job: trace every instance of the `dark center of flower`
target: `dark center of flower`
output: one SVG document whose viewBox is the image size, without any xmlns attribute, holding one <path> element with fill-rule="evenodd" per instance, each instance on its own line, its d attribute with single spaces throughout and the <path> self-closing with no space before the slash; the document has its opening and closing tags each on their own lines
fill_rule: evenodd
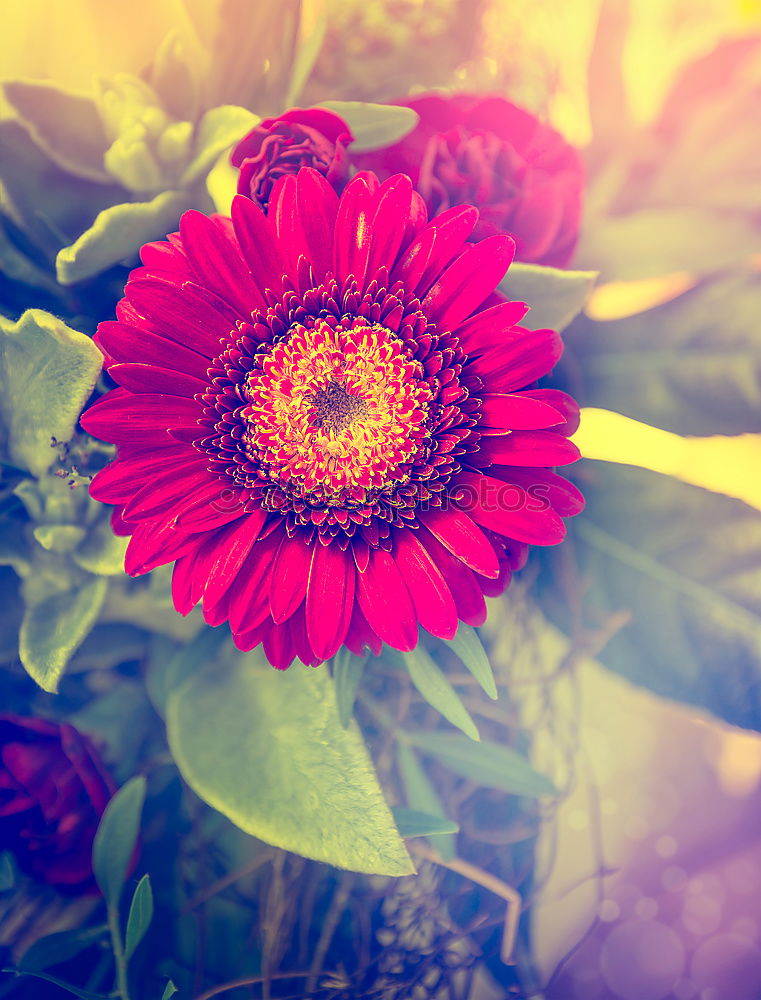
<svg viewBox="0 0 761 1000">
<path fill-rule="evenodd" d="M 334 436 L 351 427 L 355 419 L 368 415 L 368 407 L 363 399 L 346 391 L 343 385 L 337 381 L 331 381 L 326 387 L 319 390 L 309 400 L 312 407 L 312 427 Z"/>
</svg>

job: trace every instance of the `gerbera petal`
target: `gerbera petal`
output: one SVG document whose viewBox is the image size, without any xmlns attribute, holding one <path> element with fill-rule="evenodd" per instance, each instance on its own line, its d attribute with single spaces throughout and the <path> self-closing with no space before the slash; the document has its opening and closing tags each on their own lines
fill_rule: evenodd
<svg viewBox="0 0 761 1000">
<path fill-rule="evenodd" d="M 441 573 L 413 531 L 403 530 L 396 533 L 393 556 L 412 598 L 418 621 L 430 633 L 443 639 L 452 639 L 457 630 L 458 619 L 454 600 Z"/>
<path fill-rule="evenodd" d="M 273 624 L 263 637 L 263 648 L 268 660 L 273 667 L 280 670 L 284 670 L 288 668 L 296 657 L 296 650 L 290 627 L 287 623 L 283 625 Z"/>
<path fill-rule="evenodd" d="M 191 209 L 183 215 L 180 221 L 180 231 L 184 247 L 190 263 L 200 283 L 234 306 L 243 318 L 249 318 L 252 310 L 264 304 L 263 298 L 252 278 L 244 261 L 237 243 L 217 221 Z"/>
<path fill-rule="evenodd" d="M 219 354 L 221 345 L 230 340 L 233 333 L 233 326 L 230 321 L 211 305 L 189 283 L 181 286 L 156 278 L 141 278 L 127 283 L 125 294 L 135 317 L 131 321 L 139 326 L 206 356 L 212 358 Z"/>
<path fill-rule="evenodd" d="M 355 278 L 360 288 L 364 287 L 372 233 L 370 223 L 376 202 L 375 191 L 377 187 L 377 179 L 373 185 L 372 176 L 360 172 L 348 183 L 340 202 L 335 228 L 334 261 L 334 271 L 338 280 L 346 280 L 350 275 Z"/>
<path fill-rule="evenodd" d="M 530 506 L 528 494 L 523 488 L 515 487 L 483 474 L 462 473 L 458 478 L 456 489 L 465 488 L 468 492 L 468 509 L 471 517 L 483 527 L 524 542 L 542 545 L 557 544 L 565 535 L 565 526 L 561 518 L 549 506 L 544 509 L 534 509 Z"/>
<path fill-rule="evenodd" d="M 483 438 L 479 458 L 483 457 L 492 464 L 545 467 L 565 465 L 577 461 L 580 457 L 580 452 L 573 442 L 562 436 L 547 430 L 515 431 L 503 436 Z"/>
<path fill-rule="evenodd" d="M 322 660 L 327 660 L 337 652 L 344 640 L 351 620 L 355 591 L 355 566 L 350 552 L 341 550 L 337 544 L 328 545 L 316 544 L 313 548 L 313 556 L 310 568 L 306 604 L 306 626 L 311 645 L 316 655 Z"/>
<path fill-rule="evenodd" d="M 119 444 L 140 441 L 149 441 L 157 436 L 163 437 L 171 427 L 195 427 L 202 414 L 202 407 L 195 400 L 182 397 L 159 394 L 133 394 L 121 389 L 107 394 L 82 415 L 80 422 L 87 432 L 97 438 Z"/>
<path fill-rule="evenodd" d="M 482 304 L 505 274 L 513 258 L 515 249 L 514 241 L 508 235 L 497 235 L 488 238 L 466 250 L 449 265 L 437 279 L 423 300 L 423 310 L 440 329 L 451 330 L 457 327 Z"/>
<path fill-rule="evenodd" d="M 403 578 L 391 555 L 376 548 L 371 554 L 367 570 L 358 575 L 357 584 L 358 601 L 368 624 L 379 637 L 393 647 L 403 651 L 410 651 L 417 645 L 418 637 L 417 620 L 413 603 Z"/>
<path fill-rule="evenodd" d="M 477 576 L 458 558 L 452 554 L 423 526 L 421 532 L 426 549 L 432 557 L 445 580 L 455 602 L 458 616 L 464 622 L 475 627 L 481 625 L 486 619 L 486 607 L 481 582 L 483 578 Z"/>
<path fill-rule="evenodd" d="M 216 558 L 209 570 L 209 581 L 204 593 L 204 613 L 211 616 L 222 600 L 235 585 L 242 566 L 255 543 L 267 516 L 265 511 L 259 509 L 249 514 L 245 514 L 235 521 L 221 530 Z"/>
<path fill-rule="evenodd" d="M 285 535 L 274 560 L 270 596 L 270 612 L 273 620 L 277 625 L 289 618 L 301 604 L 306 595 L 308 578 L 313 549 L 299 536 L 292 538 Z"/>
<path fill-rule="evenodd" d="M 137 363 L 123 363 L 110 366 L 109 374 L 122 387 L 136 393 L 146 392 L 191 397 L 205 392 L 207 388 L 207 381 L 195 376 L 152 365 Z"/>
<path fill-rule="evenodd" d="M 446 509 L 430 509 L 420 516 L 421 522 L 441 543 L 444 547 L 471 569 L 483 576 L 496 577 L 499 572 L 498 560 L 493 548 L 484 534 L 467 514 L 452 504 Z"/>
<path fill-rule="evenodd" d="M 269 618 L 269 580 L 275 556 L 282 540 L 283 529 L 279 528 L 257 542 L 249 552 L 235 582 L 234 591 L 230 600 L 230 625 L 234 634 L 241 633 L 247 629 L 256 625 L 263 619 L 260 615 Z"/>
<path fill-rule="evenodd" d="M 555 365 L 563 354 L 563 344 L 559 334 L 552 330 L 519 331 L 519 335 L 474 358 L 468 367 L 486 383 L 493 392 L 508 393 L 523 388 L 547 374 Z"/>
<path fill-rule="evenodd" d="M 150 522 L 145 525 L 130 526 L 131 538 L 126 550 L 124 569 L 129 576 L 139 576 L 182 556 L 186 552 L 196 548 L 200 542 L 198 538 L 180 530 L 173 524 L 164 522 L 154 523 Z"/>
<path fill-rule="evenodd" d="M 504 344 L 508 332 L 525 317 L 529 308 L 525 303 L 516 301 L 506 301 L 490 307 L 472 316 L 459 326 L 455 332 L 462 347 L 469 355 L 476 355 L 492 347 L 499 348 Z"/>
<path fill-rule="evenodd" d="M 325 178 L 317 171 L 312 168 L 302 168 L 296 175 L 298 212 L 304 236 L 305 247 L 316 280 L 322 281 L 333 267 L 333 253 L 335 226 L 338 210 L 339 200 L 334 190 Z"/>
<path fill-rule="evenodd" d="M 525 491 L 527 505 L 543 510 L 548 504 L 562 517 L 575 516 L 583 510 L 585 504 L 584 497 L 576 486 L 558 474 L 545 469 L 531 469 L 508 466 L 491 466 L 488 473 L 494 478 L 520 487 Z"/>
<path fill-rule="evenodd" d="M 385 181 L 378 190 L 377 205 L 370 226 L 370 244 L 367 263 L 367 272 L 372 275 L 381 267 L 392 269 L 404 237 L 410 216 L 413 191 L 411 181 L 406 175 L 398 174 Z"/>
<path fill-rule="evenodd" d="M 471 206 L 459 205 L 446 210 L 430 221 L 429 227 L 435 234 L 434 248 L 427 265 L 419 280 L 413 289 L 419 298 L 423 296 L 442 272 L 467 246 L 467 242 L 478 220 L 478 210 Z"/>
<path fill-rule="evenodd" d="M 481 420 L 482 428 L 497 428 L 503 433 L 507 430 L 528 430 L 543 429 L 563 423 L 563 415 L 548 404 L 521 394 L 500 394 L 484 393 L 481 397 Z"/>
<path fill-rule="evenodd" d="M 272 223 L 254 202 L 237 194 L 232 203 L 232 219 L 236 234 L 248 269 L 262 296 L 269 290 L 278 295 L 282 290 L 284 278 L 293 279 L 292 269 L 282 250 Z"/>
<path fill-rule="evenodd" d="M 168 340 L 157 334 L 137 329 L 117 321 L 101 322 L 93 339 L 107 357 L 107 363 L 137 363 L 152 364 L 204 379 L 209 361 L 208 357 L 189 348 Z"/>
<path fill-rule="evenodd" d="M 551 406 L 564 416 L 563 423 L 553 428 L 554 433 L 560 433 L 566 436 L 572 436 L 578 429 L 580 421 L 580 408 L 578 403 L 568 394 L 560 390 L 547 388 L 522 391 L 522 396 L 538 400 Z"/>
<path fill-rule="evenodd" d="M 376 656 L 380 655 L 383 643 L 381 639 L 370 627 L 358 603 L 355 602 L 350 625 L 345 640 L 346 647 L 357 656 L 364 656 L 369 652 Z"/>
</svg>

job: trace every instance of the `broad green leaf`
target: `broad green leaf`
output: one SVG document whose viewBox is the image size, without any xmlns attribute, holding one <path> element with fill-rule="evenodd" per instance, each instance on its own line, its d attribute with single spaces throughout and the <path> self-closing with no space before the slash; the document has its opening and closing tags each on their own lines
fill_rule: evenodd
<svg viewBox="0 0 761 1000">
<path fill-rule="evenodd" d="M 402 807 L 394 807 L 392 811 L 400 836 L 404 838 L 423 837 L 438 835 L 450 835 L 458 832 L 460 826 L 452 821 L 436 816 Z"/>
<path fill-rule="evenodd" d="M 597 276 L 596 271 L 569 271 L 518 262 L 514 262 L 499 287 L 499 291 L 512 300 L 524 302 L 531 307 L 522 325 L 532 330 L 546 328 L 561 331 L 581 312 Z"/>
<path fill-rule="evenodd" d="M 586 486 L 587 510 L 573 530 L 583 576 L 590 586 L 584 604 L 593 621 L 614 612 L 629 612 L 632 621 L 620 629 L 598 656 L 605 665 L 661 695 L 706 708 L 735 725 L 761 730 L 761 536 L 761 512 L 735 500 L 649 471 L 595 463 L 593 485 Z M 563 617 L 547 608 L 562 623 Z"/>
<path fill-rule="evenodd" d="M 70 657 L 89 633 L 96 621 L 105 597 L 107 585 L 105 579 L 90 578 L 90 580 L 69 590 L 55 592 L 27 605 L 21 626 L 19 638 L 19 657 L 30 676 L 47 692 L 56 692 L 60 677 Z"/>
<path fill-rule="evenodd" d="M 201 119 L 195 131 L 190 161 L 180 179 L 179 186 L 187 187 L 208 173 L 219 156 L 259 123 L 260 118 L 247 109 L 233 105 L 223 105 L 207 111 Z"/>
<path fill-rule="evenodd" d="M 260 657 L 249 655 L 230 663 L 213 663 L 170 694 L 167 705 L 167 730 L 170 747 L 181 774 L 199 796 L 248 833 L 278 847 L 343 868 L 362 872 L 403 876 L 413 870 L 356 725 L 343 729 L 338 718 L 332 681 L 325 669 L 302 668 L 296 664 L 282 674 L 265 665 Z"/>
<path fill-rule="evenodd" d="M 91 226 L 72 244 L 59 251 L 56 261 L 56 272 L 60 284 L 69 285 L 90 278 L 118 263 L 134 264 L 139 249 L 145 243 L 160 239 L 176 229 L 180 217 L 185 210 L 195 206 L 196 200 L 188 192 L 166 191 L 146 202 L 128 202 L 111 206 L 98 214 Z"/>
<path fill-rule="evenodd" d="M 139 881 L 132 898 L 127 921 L 125 940 L 125 959 L 128 963 L 136 949 L 145 935 L 152 921 L 154 910 L 153 897 L 149 875 L 145 874 Z"/>
<path fill-rule="evenodd" d="M 0 972 L 12 974 L 21 977 L 27 977 L 40 980 L 52 984 L 77 997 L 81 1000 L 114 1000 L 114 994 L 103 994 L 90 991 L 76 986 L 44 972 L 34 972 L 11 968 L 3 968 Z"/>
<path fill-rule="evenodd" d="M 463 663 L 489 697 L 494 700 L 498 699 L 498 694 L 491 665 L 477 632 L 470 626 L 461 622 L 453 639 L 445 642 Z"/>
<path fill-rule="evenodd" d="M 103 156 L 108 143 L 95 103 L 90 97 L 69 91 L 56 84 L 45 81 L 17 80 L 5 82 L 2 86 L 6 99 L 35 142 L 57 165 L 74 174 L 89 180 L 107 182 L 111 180 L 103 165 Z"/>
<path fill-rule="evenodd" d="M 95 943 L 103 938 L 108 931 L 107 924 L 55 933 L 40 938 L 31 945 L 19 960 L 19 968 L 25 972 L 38 972 L 70 960 Z"/>
<path fill-rule="evenodd" d="M 93 869 L 96 880 L 108 905 L 112 907 L 118 907 L 130 863 L 137 841 L 146 787 L 144 776 L 136 776 L 126 783 L 109 802 L 101 819 L 93 844 Z"/>
<path fill-rule="evenodd" d="M 432 783 L 427 776 L 415 752 L 403 742 L 397 742 L 397 762 L 408 805 L 412 810 L 434 816 L 445 822 L 450 822 L 438 794 Z M 437 849 L 443 858 L 450 860 L 456 856 L 457 850 L 456 836 L 452 833 L 440 835 L 436 843 Z"/>
<path fill-rule="evenodd" d="M 662 428 L 686 435 L 736 434 L 761 430 L 761 277 L 749 271 L 719 276 L 659 307 L 625 319 L 597 323 L 582 317 L 568 332 L 565 339 L 576 368 L 583 373 L 583 404 L 611 409 Z"/>
<path fill-rule="evenodd" d="M 367 662 L 367 657 L 358 657 L 351 653 L 346 647 L 342 647 L 333 659 L 333 676 L 338 714 L 342 727 L 347 728 L 352 718 L 355 699 Z"/>
<path fill-rule="evenodd" d="M 526 759 L 512 748 L 488 741 L 475 743 L 458 734 L 433 731 L 405 731 L 402 739 L 439 760 L 453 771 L 483 786 L 491 787 L 508 793 L 527 796 L 558 795 L 557 790 L 549 779 L 537 772 Z"/>
<path fill-rule="evenodd" d="M 51 438 L 64 443 L 72 437 L 79 415 L 94 386 L 102 366 L 102 355 L 90 338 L 69 328 L 61 321 L 41 310 L 33 309 L 24 313 L 15 324 L 0 318 L 0 451 L 4 451 L 14 463 L 40 477 L 56 458 L 51 446 Z"/>
<path fill-rule="evenodd" d="M 417 126 L 420 117 L 412 109 L 398 106 L 350 101 L 326 101 L 319 105 L 334 112 L 346 121 L 355 139 L 350 148 L 355 153 L 378 149 L 396 143 Z"/>
<path fill-rule="evenodd" d="M 479 740 L 478 730 L 464 705 L 444 674 L 425 650 L 419 644 L 415 650 L 400 655 L 414 685 L 425 700 L 455 726 L 460 729 L 473 740 Z"/>
<path fill-rule="evenodd" d="M 161 1000 L 170 1000 L 174 995 L 178 993 L 178 989 L 171 980 L 167 984 L 163 993 Z"/>
<path fill-rule="evenodd" d="M 704 209 L 680 207 L 681 208 L 643 209 L 623 215 L 616 215 L 590 220 L 574 259 L 582 265 L 597 265 L 601 272 L 601 281 L 629 281 L 649 278 L 677 272 L 700 274 L 718 271 L 737 264 L 761 249 L 761 236 L 753 217 Z M 710 238 L 701 238 L 701 234 L 710 234 Z"/>
</svg>

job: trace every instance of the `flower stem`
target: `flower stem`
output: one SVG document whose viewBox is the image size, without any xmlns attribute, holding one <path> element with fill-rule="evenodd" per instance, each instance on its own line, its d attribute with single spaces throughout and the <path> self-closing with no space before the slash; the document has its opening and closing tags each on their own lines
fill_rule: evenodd
<svg viewBox="0 0 761 1000">
<path fill-rule="evenodd" d="M 122 937 L 118 907 L 108 905 L 108 924 L 111 936 L 116 972 L 116 981 L 115 985 L 121 1000 L 130 1000 L 127 965 Z"/>
</svg>

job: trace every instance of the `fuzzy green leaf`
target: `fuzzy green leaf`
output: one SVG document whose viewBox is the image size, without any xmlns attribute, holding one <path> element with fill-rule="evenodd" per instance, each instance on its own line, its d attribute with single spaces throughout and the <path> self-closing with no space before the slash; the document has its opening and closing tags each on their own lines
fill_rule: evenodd
<svg viewBox="0 0 761 1000">
<path fill-rule="evenodd" d="M 581 312 L 597 276 L 596 271 L 569 271 L 518 262 L 514 262 L 499 287 L 499 291 L 512 300 L 525 302 L 531 308 L 522 325 L 533 330 L 546 328 L 561 331 Z"/>
<path fill-rule="evenodd" d="M 111 180 L 103 165 L 103 158 L 108 142 L 94 101 L 87 96 L 71 92 L 49 81 L 6 81 L 2 86 L 6 99 L 37 145 L 60 167 L 78 176 L 89 180 L 107 182 Z"/>
<path fill-rule="evenodd" d="M 338 713 L 341 724 L 344 728 L 348 727 L 352 717 L 355 699 L 367 662 L 367 657 L 358 657 L 351 653 L 346 647 L 342 647 L 333 659 L 333 675 Z"/>
<path fill-rule="evenodd" d="M 471 739 L 476 741 L 480 738 L 476 726 L 456 692 L 444 674 L 425 650 L 419 645 L 414 650 L 400 655 L 416 688 L 429 704 L 442 714 L 447 720 L 460 729 Z"/>
<path fill-rule="evenodd" d="M 17 465 L 40 477 L 56 458 L 51 446 L 51 437 L 66 443 L 72 436 L 80 413 L 94 386 L 102 366 L 102 355 L 90 338 L 69 328 L 61 321 L 41 310 L 33 309 L 24 313 L 15 324 L 0 317 L 0 449 Z"/>
<path fill-rule="evenodd" d="M 513 794 L 536 797 L 544 795 L 558 795 L 557 790 L 549 779 L 537 772 L 525 758 L 511 748 L 489 741 L 474 743 L 458 734 L 433 731 L 405 732 L 402 739 L 442 762 L 451 770 L 479 784 Z"/>
<path fill-rule="evenodd" d="M 326 670 L 292 666 L 286 673 L 278 673 L 251 654 L 228 663 L 212 663 L 170 694 L 167 704 L 167 729 L 170 747 L 183 777 L 198 795 L 248 833 L 283 849 L 350 870 L 389 875 L 406 875 L 413 870 L 356 725 L 343 729 L 338 718 L 332 681 Z"/>
<path fill-rule="evenodd" d="M 394 807 L 392 811 L 401 837 L 405 838 L 424 837 L 439 835 L 450 835 L 458 832 L 459 828 L 458 824 L 450 820 L 402 807 Z"/>
<path fill-rule="evenodd" d="M 448 645 L 478 682 L 484 691 L 491 699 L 496 700 L 498 696 L 494 675 L 487 655 L 476 630 L 461 621 L 454 639 L 446 641 Z"/>
<path fill-rule="evenodd" d="M 164 992 L 163 992 L 161 1000 L 170 1000 L 174 995 L 178 993 L 178 990 L 174 983 L 170 980 L 166 985 Z"/>
<path fill-rule="evenodd" d="M 69 285 L 90 278 L 118 263 L 134 264 L 139 249 L 145 243 L 160 239 L 177 228 L 179 218 L 185 210 L 195 206 L 196 199 L 186 192 L 166 191 L 147 202 L 128 202 L 112 206 L 100 212 L 91 226 L 72 244 L 59 251 L 56 261 L 56 272 L 60 284 Z"/>
<path fill-rule="evenodd" d="M 104 937 L 108 930 L 107 925 L 98 926 L 54 933 L 41 938 L 34 942 L 23 955 L 19 962 L 19 968 L 25 972 L 37 972 L 60 964 L 73 958 Z"/>
<path fill-rule="evenodd" d="M 125 959 L 128 963 L 136 949 L 145 935 L 152 921 L 154 910 L 153 895 L 149 875 L 145 874 L 140 880 L 133 895 L 128 916 L 125 939 Z"/>
<path fill-rule="evenodd" d="M 349 101 L 325 101 L 321 105 L 344 119 L 347 123 L 355 139 L 350 148 L 355 153 L 378 149 L 396 143 L 415 128 L 419 120 L 417 113 L 412 109 L 390 105 Z"/>
<path fill-rule="evenodd" d="M 27 605 L 21 626 L 19 638 L 19 657 L 30 676 L 47 692 L 57 692 L 58 682 L 70 657 L 88 635 L 96 621 L 105 597 L 107 585 L 105 579 L 92 578 L 86 582 L 69 590 L 57 591 Z"/>
<path fill-rule="evenodd" d="M 118 907 L 129 865 L 137 840 L 146 787 L 145 777 L 137 776 L 129 780 L 109 802 L 101 819 L 93 844 L 93 870 L 97 882 L 109 907 Z"/>
</svg>

